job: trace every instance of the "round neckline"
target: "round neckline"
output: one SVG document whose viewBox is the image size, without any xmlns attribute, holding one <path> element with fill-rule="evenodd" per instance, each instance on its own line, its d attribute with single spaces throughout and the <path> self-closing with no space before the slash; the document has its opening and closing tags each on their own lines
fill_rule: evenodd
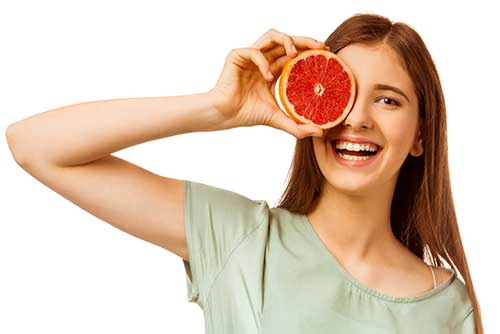
<svg viewBox="0 0 500 334">
<path fill-rule="evenodd" d="M 438 285 L 433 289 L 416 296 L 408 297 L 400 297 L 388 295 L 376 290 L 370 288 L 356 279 L 341 265 L 337 259 L 327 248 L 311 224 L 306 214 L 301 214 L 303 223 L 307 225 L 309 230 L 313 236 L 313 238 L 326 256 L 330 259 L 334 266 L 348 282 L 362 291 L 379 299 L 392 302 L 401 303 L 408 303 L 420 301 L 428 298 L 440 292 L 451 285 L 457 273 L 451 268 L 440 267 L 451 273 L 451 276 L 445 281 Z M 431 267 L 436 268 L 436 265 Z"/>
</svg>

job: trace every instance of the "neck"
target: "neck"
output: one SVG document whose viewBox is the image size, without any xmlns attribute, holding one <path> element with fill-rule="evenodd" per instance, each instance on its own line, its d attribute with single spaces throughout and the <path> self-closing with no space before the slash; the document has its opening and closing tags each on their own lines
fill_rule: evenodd
<svg viewBox="0 0 500 334">
<path fill-rule="evenodd" d="M 377 187 L 376 191 L 366 192 L 362 195 L 356 194 L 350 194 L 334 188 L 326 181 L 314 210 L 309 215 L 311 221 L 314 221 L 315 228 L 325 236 L 327 242 L 349 262 L 369 262 L 376 258 L 380 259 L 386 257 L 390 251 L 402 246 L 392 232 L 390 216 L 392 198 L 395 186 L 395 182 L 386 183 L 383 187 Z"/>
</svg>

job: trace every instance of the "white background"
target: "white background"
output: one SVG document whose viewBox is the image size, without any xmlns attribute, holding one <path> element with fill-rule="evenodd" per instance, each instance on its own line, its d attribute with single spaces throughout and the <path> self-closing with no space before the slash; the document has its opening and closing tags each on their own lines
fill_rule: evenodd
<svg viewBox="0 0 500 334">
<path fill-rule="evenodd" d="M 303 35 L 323 40 L 345 19 L 355 13 L 372 12 L 409 24 L 422 36 L 437 66 L 444 90 L 448 111 L 449 158 L 454 198 L 463 242 L 477 293 L 482 306 L 485 327 L 490 333 L 500 332 L 493 324 L 494 301 L 498 300 L 498 280 L 492 271 L 498 261 L 491 255 L 500 253 L 498 238 L 498 145 L 499 113 L 498 18 L 491 2 L 481 1 L 448 7 L 441 2 L 359 1 L 174 1 L 19 1 L 1 2 L 0 11 L 1 52 L 0 57 L 0 126 L 3 133 L 9 124 L 40 112 L 80 102 L 113 98 L 180 95 L 207 91 L 215 84 L 227 54 L 232 48 L 249 46 L 271 27 L 291 35 Z M 1 185 L 0 241 L 0 333 L 204 333 L 203 311 L 194 303 L 188 303 L 184 270 L 181 259 L 172 253 L 120 231 L 79 208 L 32 177 L 14 162 L 3 135 L 0 141 Z M 149 142 L 119 151 L 116 155 L 160 175 L 202 182 L 238 192 L 253 199 L 265 199 L 273 207 L 283 189 L 295 142 L 293 135 L 269 127 L 257 126 L 206 133 L 191 133 Z"/>
</svg>

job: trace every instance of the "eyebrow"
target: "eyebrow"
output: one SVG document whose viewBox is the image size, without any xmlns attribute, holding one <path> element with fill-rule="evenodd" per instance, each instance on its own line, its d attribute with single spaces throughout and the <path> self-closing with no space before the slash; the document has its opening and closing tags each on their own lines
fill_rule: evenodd
<svg viewBox="0 0 500 334">
<path fill-rule="evenodd" d="M 396 87 L 390 85 L 384 84 L 376 84 L 372 87 L 377 90 L 389 90 L 399 94 L 403 96 L 409 103 L 409 99 L 405 93 L 400 89 Z"/>
</svg>

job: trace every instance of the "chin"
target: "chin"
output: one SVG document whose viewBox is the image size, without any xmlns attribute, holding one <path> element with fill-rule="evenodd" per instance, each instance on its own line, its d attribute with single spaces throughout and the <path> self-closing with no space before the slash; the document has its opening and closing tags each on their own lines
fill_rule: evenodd
<svg viewBox="0 0 500 334">
<path fill-rule="evenodd" d="M 327 177 L 326 182 L 337 192 L 338 192 L 350 195 L 365 196 L 372 192 L 376 192 L 380 189 L 380 185 L 375 182 L 369 182 L 365 176 L 365 178 L 361 178 L 354 176 L 350 177 L 346 177 L 340 178 L 332 176 L 329 180 Z"/>
</svg>

